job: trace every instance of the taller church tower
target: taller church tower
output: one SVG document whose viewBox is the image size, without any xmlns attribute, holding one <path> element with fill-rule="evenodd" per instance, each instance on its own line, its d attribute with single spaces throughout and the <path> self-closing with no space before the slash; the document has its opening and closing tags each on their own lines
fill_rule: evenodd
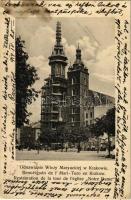
<svg viewBox="0 0 131 200">
<path fill-rule="evenodd" d="M 65 78 L 65 68 L 67 64 L 67 57 L 66 57 L 64 52 L 63 45 L 61 43 L 61 23 L 59 22 L 57 22 L 56 29 L 56 43 L 54 47 L 54 51 L 53 49 L 52 54 L 49 58 L 49 64 L 51 67 L 51 75 L 52 77 L 56 77 Z"/>
<path fill-rule="evenodd" d="M 65 123 L 66 123 L 66 118 L 64 109 L 62 105 L 64 103 L 67 91 L 67 80 L 65 77 L 65 68 L 67 64 L 67 58 L 65 55 L 63 46 L 61 40 L 62 40 L 61 35 L 61 23 L 57 21 L 56 30 L 56 42 L 54 46 L 54 48 L 50 57 L 49 58 L 49 64 L 51 67 L 51 76 L 44 80 L 47 82 L 45 84 L 42 88 L 42 93 L 41 112 L 41 127 L 43 130 L 47 128 L 51 130 L 55 130 L 58 128 L 60 124 Z"/>
</svg>

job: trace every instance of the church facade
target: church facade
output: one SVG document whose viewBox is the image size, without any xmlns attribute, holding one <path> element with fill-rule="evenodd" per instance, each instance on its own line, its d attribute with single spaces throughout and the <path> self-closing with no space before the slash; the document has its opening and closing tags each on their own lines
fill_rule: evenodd
<svg viewBox="0 0 131 200">
<path fill-rule="evenodd" d="M 84 64 L 82 60 L 82 54 L 81 50 L 78 45 L 76 52 L 76 57 L 73 65 L 69 66 L 66 75 L 66 69 L 68 65 L 68 59 L 65 54 L 63 45 L 62 44 L 61 27 L 61 23 L 57 21 L 56 30 L 56 42 L 54 48 L 50 57 L 49 58 L 49 64 L 51 68 L 51 72 L 50 76 L 45 79 L 45 83 L 42 88 L 41 99 L 41 129 L 43 130 L 47 129 L 52 130 L 56 130 L 61 125 L 73 126 L 78 127 L 85 127 L 93 123 L 95 119 L 98 114 L 96 112 L 97 108 L 101 109 L 101 107 L 106 107 L 100 115 L 105 114 L 108 109 L 114 106 L 114 98 L 110 96 L 94 91 L 90 90 L 89 85 L 89 75 L 88 68 Z"/>
</svg>

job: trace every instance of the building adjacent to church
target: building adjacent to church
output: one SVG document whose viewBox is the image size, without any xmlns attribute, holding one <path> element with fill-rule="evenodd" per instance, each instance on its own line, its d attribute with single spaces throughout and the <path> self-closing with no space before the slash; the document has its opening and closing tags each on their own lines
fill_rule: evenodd
<svg viewBox="0 0 131 200">
<path fill-rule="evenodd" d="M 87 66 L 85 66 L 82 60 L 82 53 L 79 45 L 76 50 L 76 55 L 73 65 L 68 67 L 67 76 L 66 75 L 66 70 L 68 63 L 68 59 L 65 54 L 63 44 L 62 46 L 61 27 L 61 23 L 57 21 L 56 30 L 56 42 L 54 46 L 51 56 L 49 58 L 49 64 L 51 68 L 51 74 L 45 79 L 45 83 L 42 88 L 41 105 L 41 128 L 42 130 L 46 129 L 55 130 L 61 125 L 73 126 L 78 127 L 85 127 L 93 123 L 95 118 L 101 116 L 106 113 L 108 109 L 114 106 L 114 98 L 110 96 L 94 91 L 90 90 L 89 83 L 89 72 Z"/>
</svg>

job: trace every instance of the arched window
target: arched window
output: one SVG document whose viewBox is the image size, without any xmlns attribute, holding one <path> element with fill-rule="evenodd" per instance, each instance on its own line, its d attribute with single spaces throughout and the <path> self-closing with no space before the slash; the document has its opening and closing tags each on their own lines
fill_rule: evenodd
<svg viewBox="0 0 131 200">
<path fill-rule="evenodd" d="M 63 65 L 62 67 L 62 76 L 66 75 L 65 74 L 65 71 Z"/>
<path fill-rule="evenodd" d="M 76 78 L 74 76 L 72 79 L 72 84 L 75 84 L 76 82 Z"/>
<path fill-rule="evenodd" d="M 61 65 L 57 64 L 56 63 L 55 70 L 56 72 L 56 76 L 59 76 L 61 73 Z"/>
<path fill-rule="evenodd" d="M 76 90 L 74 89 L 72 89 L 72 96 L 75 96 L 76 94 Z"/>
</svg>

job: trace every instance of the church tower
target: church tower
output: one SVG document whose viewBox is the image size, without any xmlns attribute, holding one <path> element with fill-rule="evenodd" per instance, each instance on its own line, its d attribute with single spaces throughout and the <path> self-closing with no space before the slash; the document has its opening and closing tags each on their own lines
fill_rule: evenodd
<svg viewBox="0 0 131 200">
<path fill-rule="evenodd" d="M 56 30 L 56 42 L 53 49 L 51 56 L 49 58 L 49 64 L 51 68 L 51 75 L 46 79 L 45 80 L 45 84 L 42 88 L 42 93 L 41 112 L 41 127 L 44 131 L 44 129 L 56 130 L 60 125 L 61 124 L 66 123 L 66 119 L 65 112 L 63 106 L 67 92 L 67 80 L 65 77 L 65 68 L 67 64 L 67 58 L 65 55 L 64 49 L 62 44 L 61 31 L 61 23 L 57 21 Z"/>
<path fill-rule="evenodd" d="M 70 107 L 69 108 L 69 118 L 68 116 L 69 121 L 68 121 L 71 125 L 72 126 L 79 126 L 77 127 L 85 126 L 86 124 L 86 120 L 85 115 L 86 115 L 84 106 L 85 98 L 86 100 L 88 96 L 89 86 L 89 76 L 88 69 L 85 67 L 81 57 L 81 50 L 78 44 L 78 48 L 76 50 L 76 57 L 75 61 L 73 65 L 69 67 L 68 72 L 68 94 L 72 100 L 72 103 Z"/>
<path fill-rule="evenodd" d="M 65 68 L 67 64 L 67 57 L 66 57 L 64 52 L 63 45 L 61 43 L 61 23 L 59 22 L 57 22 L 56 29 L 56 43 L 52 52 L 52 54 L 49 58 L 49 64 L 51 67 L 51 75 L 52 77 L 56 77 L 65 78 Z"/>
</svg>

